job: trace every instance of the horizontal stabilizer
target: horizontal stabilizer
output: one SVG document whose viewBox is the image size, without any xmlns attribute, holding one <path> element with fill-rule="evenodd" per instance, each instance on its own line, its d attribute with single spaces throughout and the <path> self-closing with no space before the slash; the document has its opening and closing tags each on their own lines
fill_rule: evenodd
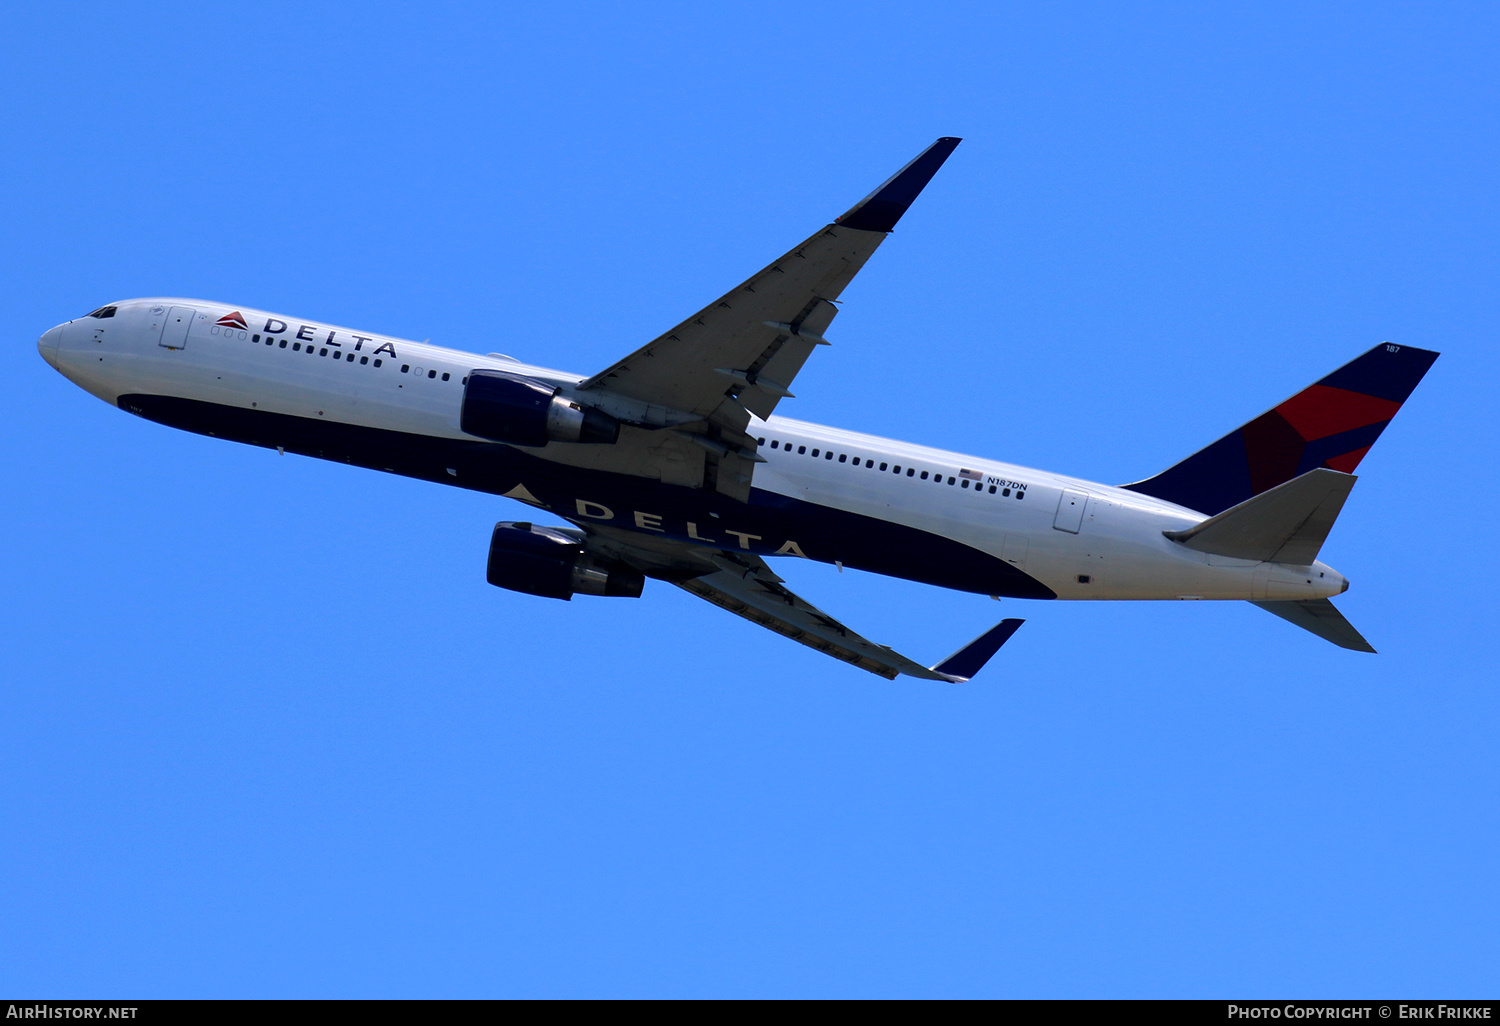
<svg viewBox="0 0 1500 1026">
<path fill-rule="evenodd" d="M 1196 550 L 1228 557 L 1308 566 L 1315 560 L 1357 477 L 1324 468 L 1316 468 L 1244 501 L 1188 529 L 1163 532 L 1166 537 Z"/>
<path fill-rule="evenodd" d="M 931 668 L 934 672 L 959 682 L 966 682 L 973 678 L 1025 621 L 1018 618 L 1007 618 L 946 659 Z"/>
<path fill-rule="evenodd" d="M 1328 599 L 1296 601 L 1252 602 L 1257 606 L 1282 618 L 1340 647 L 1351 650 L 1373 653 L 1377 652 L 1359 633 Z"/>
</svg>

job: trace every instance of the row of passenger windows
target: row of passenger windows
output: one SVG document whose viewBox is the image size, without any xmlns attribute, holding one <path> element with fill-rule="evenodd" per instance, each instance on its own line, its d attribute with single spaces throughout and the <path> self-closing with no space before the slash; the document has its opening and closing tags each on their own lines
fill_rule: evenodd
<svg viewBox="0 0 1500 1026">
<path fill-rule="evenodd" d="M 327 357 L 330 351 L 328 346 L 319 347 L 310 343 L 304 348 L 302 342 L 267 335 L 263 337 L 258 333 L 252 336 L 252 344 L 264 343 L 267 347 L 278 347 L 285 350 L 289 347 L 294 352 L 306 352 L 309 356 L 317 352 L 319 356 Z M 353 352 L 345 352 L 334 346 L 333 359 L 338 360 L 343 359 L 351 363 L 355 361 L 357 354 Z M 358 355 L 358 362 L 363 365 L 371 363 L 369 355 Z M 373 366 L 381 368 L 383 361 L 377 357 L 373 362 Z"/>
<path fill-rule="evenodd" d="M 439 377 L 437 370 L 428 369 L 426 373 L 427 378 L 432 379 Z M 410 365 L 403 364 L 401 368 L 401 373 L 408 373 L 411 369 Z M 441 380 L 446 381 L 450 380 L 450 374 L 447 372 L 441 372 Z M 422 373 L 422 367 L 417 367 L 414 372 L 420 377 Z M 467 377 L 465 377 L 461 383 L 467 384 Z"/>
<path fill-rule="evenodd" d="M 251 337 L 254 344 L 264 343 L 268 347 L 290 348 L 293 352 L 305 352 L 310 355 L 317 351 L 322 358 L 329 355 L 329 347 L 310 344 L 304 348 L 302 342 L 256 334 Z M 905 476 L 925 481 L 930 479 L 939 484 L 944 483 L 946 477 L 940 472 L 935 474 L 909 466 L 904 469 Z M 851 454 L 843 453 L 836 454 L 831 450 L 824 450 L 814 447 L 810 454 L 812 458 L 819 458 L 844 464 L 850 462 Z M 977 493 L 984 488 L 982 481 L 963 476 L 948 475 L 945 483 L 950 486 L 957 484 L 966 490 L 972 486 Z M 1013 489 L 990 484 L 988 493 L 1024 499 L 1026 491 L 1021 488 Z M 898 475 L 903 473 L 903 466 L 880 461 L 877 469 L 882 472 L 889 470 Z M 445 382 L 450 380 L 450 373 L 429 369 L 425 371 L 427 379 L 440 379 Z M 357 354 L 353 352 L 334 351 L 334 360 L 342 358 L 348 362 L 354 362 Z M 791 451 L 792 444 L 773 439 L 770 443 L 770 448 Z M 876 460 L 865 458 L 862 465 L 868 469 L 876 469 Z M 805 444 L 796 446 L 797 455 L 808 455 L 808 448 Z M 403 374 L 414 372 L 411 364 L 403 364 L 399 371 Z M 358 361 L 362 366 L 371 362 L 368 355 L 358 355 Z M 380 357 L 373 360 L 373 367 L 379 368 L 384 364 Z M 854 466 L 860 466 L 862 458 L 855 455 L 852 460 Z M 757 446 L 766 446 L 767 438 L 757 438 Z M 413 369 L 418 376 L 423 375 L 423 367 Z M 467 375 L 460 382 L 467 385 Z"/>
<path fill-rule="evenodd" d="M 878 470 L 921 480 L 931 480 L 939 484 L 958 485 L 966 489 L 972 486 L 974 491 L 981 492 L 985 486 L 982 480 L 975 480 L 962 475 L 945 477 L 942 472 L 932 473 L 926 470 L 919 471 L 913 467 L 879 462 Z M 877 469 L 876 460 L 812 447 L 810 454 L 806 445 L 797 445 L 796 450 L 798 455 L 806 455 L 840 463 L 849 463 L 869 469 Z M 988 493 L 1024 499 L 1026 493 L 1023 488 L 1002 487 L 992 484 L 988 486 Z M 782 449 L 790 453 L 793 447 L 792 443 L 771 439 L 770 449 Z M 767 439 L 763 437 L 756 440 L 759 446 L 766 446 Z"/>
<path fill-rule="evenodd" d="M 251 337 L 254 344 L 264 343 L 268 347 L 290 348 L 293 352 L 305 352 L 310 355 L 317 351 L 320 356 L 327 357 L 330 349 L 309 344 L 304 348 L 301 342 L 267 335 L 263 338 L 257 333 Z M 942 484 L 946 478 L 941 472 L 934 474 L 908 466 L 904 470 L 905 476 Z M 846 463 L 852 458 L 846 453 L 835 454 L 832 450 L 821 450 L 815 447 L 811 450 L 810 457 Z M 950 486 L 957 484 L 966 490 L 972 486 L 976 493 L 984 488 L 982 481 L 948 475 L 945 482 Z M 989 494 L 1000 494 L 1005 497 L 1012 497 L 1012 489 L 991 484 L 987 487 Z M 428 369 L 425 376 L 429 379 L 440 379 L 445 382 L 450 380 L 451 373 Z M 877 469 L 882 472 L 889 470 L 898 476 L 904 472 L 900 464 L 891 465 L 886 462 L 880 462 Z M 355 361 L 357 353 L 334 351 L 334 360 Z M 793 444 L 773 439 L 769 442 L 772 449 L 783 448 L 790 453 Z M 876 469 L 876 460 L 863 458 L 864 468 Z M 1025 499 L 1025 490 L 1017 487 L 1014 492 L 1014 498 Z M 403 374 L 412 373 L 413 366 L 404 363 L 399 370 Z M 362 366 L 371 362 L 368 355 L 358 355 L 358 361 Z M 797 455 L 807 455 L 807 445 L 797 445 Z M 380 357 L 373 360 L 373 367 L 379 368 L 384 364 Z M 757 439 L 758 446 L 765 446 L 767 439 L 763 437 Z M 853 466 L 859 466 L 862 458 L 854 455 Z M 415 374 L 421 377 L 424 368 L 416 367 Z M 467 375 L 460 382 L 467 385 Z"/>
<path fill-rule="evenodd" d="M 251 339 L 253 344 L 259 344 L 263 341 L 266 346 L 286 349 L 290 348 L 292 352 L 305 352 L 309 355 L 316 353 L 324 358 L 329 355 L 329 347 L 308 343 L 305 348 L 301 342 L 267 335 L 254 334 Z M 357 356 L 360 365 L 372 364 L 371 358 L 367 355 L 360 355 L 334 347 L 333 358 L 337 360 L 341 359 L 351 363 L 355 362 Z M 439 379 L 446 382 L 451 378 L 450 372 L 440 372 L 435 369 L 427 369 L 424 375 L 429 379 Z M 400 369 L 401 374 L 413 373 L 420 376 L 424 373 L 423 368 L 404 363 Z M 378 368 L 383 366 L 383 359 L 375 358 L 372 366 Z M 467 384 L 467 377 L 464 377 L 460 383 Z"/>
</svg>

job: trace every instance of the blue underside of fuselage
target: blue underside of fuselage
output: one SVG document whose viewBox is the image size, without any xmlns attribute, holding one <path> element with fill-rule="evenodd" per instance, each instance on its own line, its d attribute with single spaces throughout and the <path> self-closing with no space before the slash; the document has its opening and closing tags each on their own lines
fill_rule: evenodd
<svg viewBox="0 0 1500 1026">
<path fill-rule="evenodd" d="M 227 406 L 176 397 L 126 395 L 117 400 L 120 408 L 159 423 L 211 436 L 500 495 L 522 486 L 558 516 L 586 527 L 593 523 L 730 551 L 749 551 L 769 558 L 791 541 L 810 559 L 967 592 L 1022 598 L 1056 598 L 1052 589 L 995 556 L 930 532 L 753 488 L 747 504 L 706 490 L 668 485 L 628 475 L 563 466 L 501 444 L 434 437 Z"/>
</svg>

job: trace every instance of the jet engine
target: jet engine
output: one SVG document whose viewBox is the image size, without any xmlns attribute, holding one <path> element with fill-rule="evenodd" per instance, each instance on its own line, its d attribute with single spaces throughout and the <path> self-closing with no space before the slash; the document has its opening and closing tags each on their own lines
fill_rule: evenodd
<svg viewBox="0 0 1500 1026">
<path fill-rule="evenodd" d="M 543 527 L 523 522 L 500 522 L 494 527 L 487 565 L 487 581 L 492 585 L 529 594 L 568 600 L 575 594 L 640 597 L 644 584 L 644 575 L 624 565 L 602 561 L 583 551 L 583 532 L 565 528 Z"/>
<path fill-rule="evenodd" d="M 560 396 L 557 387 L 530 378 L 492 370 L 474 370 L 469 374 L 461 407 L 460 426 L 464 432 L 495 441 L 524 446 L 541 447 L 552 441 L 608 444 L 617 441 L 620 425 L 616 419 L 598 410 Z"/>
</svg>

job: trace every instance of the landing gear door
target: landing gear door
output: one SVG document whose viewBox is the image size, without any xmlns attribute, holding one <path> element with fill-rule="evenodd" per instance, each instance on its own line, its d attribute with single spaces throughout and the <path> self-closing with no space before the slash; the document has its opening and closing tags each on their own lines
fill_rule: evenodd
<svg viewBox="0 0 1500 1026">
<path fill-rule="evenodd" d="M 1077 534 L 1080 530 L 1083 517 L 1088 500 L 1088 494 L 1079 491 L 1064 490 L 1061 494 L 1053 525 L 1055 529 L 1069 533 Z"/>
<path fill-rule="evenodd" d="M 153 328 L 160 324 L 161 330 L 159 345 L 171 349 L 185 349 L 188 333 L 196 313 L 194 308 L 174 306 L 164 310 L 159 307 L 152 308 Z"/>
</svg>

